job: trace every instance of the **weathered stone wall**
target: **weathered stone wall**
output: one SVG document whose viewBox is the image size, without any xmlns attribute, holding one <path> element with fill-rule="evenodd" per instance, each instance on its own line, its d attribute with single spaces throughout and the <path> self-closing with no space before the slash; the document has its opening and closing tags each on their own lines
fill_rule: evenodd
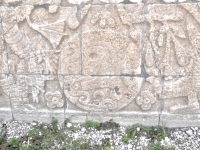
<svg viewBox="0 0 200 150">
<path fill-rule="evenodd" d="M 72 122 L 83 122 L 87 120 L 104 121 L 111 119 L 124 125 L 130 125 L 136 123 L 147 125 L 162 125 L 171 127 L 180 126 L 195 126 L 200 125 L 200 109 L 199 105 L 200 95 L 200 5 L 199 1 L 173 0 L 123 0 L 46 0 L 1 0 L 0 7 L 0 116 L 1 120 L 13 119 L 30 121 L 34 120 L 48 122 L 53 116 L 62 121 L 66 118 L 70 118 Z"/>
</svg>

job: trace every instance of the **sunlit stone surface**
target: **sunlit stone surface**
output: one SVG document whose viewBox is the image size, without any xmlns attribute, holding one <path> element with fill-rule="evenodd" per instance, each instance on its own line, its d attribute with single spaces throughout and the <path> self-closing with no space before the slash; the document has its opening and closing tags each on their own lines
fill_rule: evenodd
<svg viewBox="0 0 200 150">
<path fill-rule="evenodd" d="M 129 1 L 117 0 L 40 0 L 0 0 L 0 7 L 0 121 L 14 119 L 31 121 L 33 120 L 50 121 L 52 116 L 62 121 L 66 118 L 70 118 L 75 122 L 83 122 L 87 119 L 98 121 L 105 121 L 111 119 L 124 125 L 130 125 L 134 123 L 139 123 L 147 125 L 163 125 L 172 127 L 179 126 L 194 126 L 200 124 L 199 116 L 200 112 L 199 102 L 200 80 L 200 5 L 198 1 L 182 0 L 177 1 L 169 0 L 160 1 L 154 0 L 133 0 Z"/>
</svg>

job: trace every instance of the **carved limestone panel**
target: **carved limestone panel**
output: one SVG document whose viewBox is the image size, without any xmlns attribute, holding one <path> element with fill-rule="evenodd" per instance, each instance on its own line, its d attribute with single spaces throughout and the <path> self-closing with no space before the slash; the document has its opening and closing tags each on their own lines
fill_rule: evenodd
<svg viewBox="0 0 200 150">
<path fill-rule="evenodd" d="M 64 105 L 63 95 L 61 87 L 59 83 L 58 77 L 59 76 L 49 75 L 18 75 L 10 74 L 7 76 L 1 76 L 1 80 L 0 81 L 1 85 L 0 86 L 4 94 L 9 97 L 12 105 L 12 109 L 16 111 L 16 110 L 21 111 L 36 111 L 39 109 L 49 110 L 58 109 L 62 109 Z M 59 77 L 60 80 L 62 78 L 60 77 Z"/>
<path fill-rule="evenodd" d="M 167 77 L 165 78 L 170 78 L 171 76 L 186 75 L 199 75 L 198 62 L 199 56 L 198 51 L 199 47 L 198 42 L 199 44 L 199 39 L 200 29 L 199 24 L 200 20 L 199 19 L 200 9 L 198 4 L 189 4 L 171 5 L 168 4 L 164 5 L 148 5 L 148 13 L 145 20 L 146 24 L 146 36 L 144 39 L 145 43 L 144 44 L 145 55 L 144 58 L 145 68 L 148 73 L 152 75 L 163 75 Z"/>
<path fill-rule="evenodd" d="M 20 1 L 14 0 L 0 0 L 0 118 L 2 109 L 10 108 L 14 114 L 23 112 L 43 114 L 43 112 L 52 113 L 58 113 L 78 112 L 88 114 L 86 112 L 112 114 L 114 115 L 126 113 L 139 113 L 144 115 L 159 114 L 175 115 L 179 114 L 184 115 L 198 115 L 200 112 L 200 41 L 200 4 L 196 2 L 191 3 L 187 2 L 174 4 L 175 0 L 170 4 L 156 0 L 145 1 L 137 0 L 124 1 L 120 0 L 25 0 Z M 131 4 L 135 2 L 141 2 L 137 4 Z"/>
<path fill-rule="evenodd" d="M 7 53 L 3 39 L 3 32 L 2 25 L 0 25 L 0 73 L 8 73 L 8 64 Z M 2 22 L 2 19 L 0 15 L 0 22 Z M 2 11 L 1 10 L 1 6 L 0 9 L 0 14 Z"/>
<path fill-rule="evenodd" d="M 132 102 L 136 100 L 135 99 L 140 91 L 142 84 L 144 79 L 140 77 L 119 77 L 115 76 L 111 77 L 103 77 L 81 76 L 65 76 L 63 82 L 64 88 L 64 92 L 66 96 L 67 100 L 74 104 L 76 106 L 84 110 L 91 111 L 117 111 L 128 105 Z"/>
<path fill-rule="evenodd" d="M 125 25 L 118 14 L 118 10 L 116 5 L 106 5 L 104 6 L 90 6 L 89 11 L 87 8 L 87 13 L 83 12 L 86 15 L 83 18 L 83 22 L 82 45 L 82 60 L 83 60 L 82 64 L 83 74 L 88 75 L 113 75 L 134 74 L 141 74 L 141 67 L 140 69 L 141 62 L 141 42 L 140 33 L 135 36 L 136 40 L 138 43 L 134 41 L 129 32 L 129 28 Z"/>
<path fill-rule="evenodd" d="M 199 100 L 199 89 L 200 85 L 199 83 L 200 77 L 198 76 L 184 76 L 186 77 L 175 78 L 165 81 L 164 84 L 162 98 L 165 102 L 165 107 L 163 111 L 165 112 L 169 112 L 173 114 L 198 114 L 200 113 Z"/>
<path fill-rule="evenodd" d="M 10 109 L 10 103 L 9 94 L 11 93 L 8 92 L 7 94 L 4 90 L 4 87 L 0 86 L 0 107 L 1 105 L 0 110 L 3 109 Z M 3 79 L 6 79 L 7 81 L 8 77 L 7 74 L 0 74 L 0 85 L 3 85 Z"/>
<path fill-rule="evenodd" d="M 153 75 L 158 76 L 162 76 L 164 80 L 161 81 L 162 85 L 162 92 L 160 98 L 163 102 L 164 106 L 163 112 L 174 114 L 200 114 L 199 99 L 199 81 L 200 77 L 199 70 L 199 62 L 200 22 L 200 8 L 198 4 L 187 4 L 171 5 L 148 5 L 148 13 L 146 19 L 146 28 L 148 29 L 146 33 L 144 48 L 145 52 L 144 60 L 145 66 L 147 73 Z"/>
<path fill-rule="evenodd" d="M 80 42 L 79 37 L 76 33 L 76 35 L 69 37 L 71 38 L 63 42 L 63 44 L 61 46 L 62 51 L 61 51 L 59 59 L 58 72 L 58 74 L 80 74 L 81 72 L 81 63 L 83 62 L 80 62 L 81 56 Z"/>
<path fill-rule="evenodd" d="M 89 33 L 84 33 L 83 36 L 83 74 L 88 75 L 102 75 L 106 74 L 110 75 L 131 74 L 138 74 L 140 73 L 140 69 L 141 59 L 140 50 L 135 43 L 133 43 L 125 36 L 121 34 L 110 31 L 92 31 Z"/>
<path fill-rule="evenodd" d="M 68 40 L 70 39 L 69 35 L 73 34 L 78 33 L 79 23 L 76 16 L 77 7 L 52 7 L 52 6 L 47 9 L 44 7 L 35 7 L 32 5 L 23 5 L 14 8 L 12 7 L 2 7 L 2 18 L 3 34 L 5 42 L 8 48 L 8 61 L 9 69 L 10 73 L 19 74 L 58 74 L 59 62 L 61 51 L 67 49 L 66 47 L 69 45 Z M 79 70 L 79 63 L 76 67 L 77 70 Z M 70 59 L 69 62 L 64 61 L 70 64 Z M 79 58 L 79 54 L 77 53 L 77 54 Z M 72 73 L 79 72 L 76 71 Z"/>
</svg>

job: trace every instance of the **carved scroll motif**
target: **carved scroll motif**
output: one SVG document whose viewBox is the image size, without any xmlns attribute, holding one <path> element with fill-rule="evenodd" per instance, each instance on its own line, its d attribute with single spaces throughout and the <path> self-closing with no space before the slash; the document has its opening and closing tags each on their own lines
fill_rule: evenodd
<svg viewBox="0 0 200 150">
<path fill-rule="evenodd" d="M 67 97 L 72 103 L 81 108 L 85 110 L 94 111 L 114 111 L 119 110 L 127 105 L 134 100 L 138 93 L 141 87 L 143 79 L 142 78 L 134 77 L 88 77 L 90 76 L 83 77 L 79 76 L 81 77 L 65 77 L 64 82 L 65 93 Z"/>
</svg>

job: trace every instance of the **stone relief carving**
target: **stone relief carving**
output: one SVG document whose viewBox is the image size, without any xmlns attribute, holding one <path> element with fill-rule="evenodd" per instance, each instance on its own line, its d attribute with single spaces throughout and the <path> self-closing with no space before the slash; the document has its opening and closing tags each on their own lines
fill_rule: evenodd
<svg viewBox="0 0 200 150">
<path fill-rule="evenodd" d="M 199 55 L 198 54 L 198 34 L 200 33 L 199 28 L 199 8 L 195 3 L 194 5 L 188 4 L 183 4 L 178 6 L 178 9 L 173 6 L 175 5 L 166 5 L 157 7 L 153 6 L 149 6 L 149 13 L 147 17 L 147 21 L 149 21 L 149 33 L 146 39 L 146 44 L 145 64 L 147 72 L 153 75 L 164 75 L 164 86 L 163 91 L 161 96 L 164 100 L 185 97 L 185 95 L 188 99 L 187 105 L 178 104 L 170 107 L 169 109 L 170 113 L 180 113 L 184 114 L 189 113 L 199 113 L 198 88 L 199 73 L 198 64 Z M 181 77 L 177 79 L 178 76 L 187 76 L 185 77 Z M 162 7 L 166 8 L 161 10 Z M 167 14 L 171 12 L 171 15 Z M 155 22 L 157 21 L 161 23 Z M 152 69 L 152 65 L 154 68 Z M 194 18 L 193 20 L 192 15 Z"/>
<path fill-rule="evenodd" d="M 56 91 L 54 92 L 48 92 L 45 94 L 45 98 L 47 101 L 47 106 L 50 108 L 62 107 L 64 105 L 64 101 L 62 99 L 62 95 L 60 91 Z"/>
<path fill-rule="evenodd" d="M 42 105 L 45 105 L 50 108 L 61 107 L 63 106 L 63 101 L 61 93 L 59 88 L 56 88 L 57 91 L 53 92 L 52 90 L 46 91 L 47 89 L 44 87 L 48 84 L 46 82 L 49 80 L 57 80 L 57 76 L 34 75 L 14 75 L 10 74 L 7 78 L 5 75 L 4 79 L 0 79 L 1 86 L 4 92 L 11 100 L 14 107 L 27 107 L 30 109 L 36 109 L 35 106 L 37 106 L 32 104 L 35 103 L 40 103 L 38 104 L 45 103 Z M 57 85 L 52 85 L 51 88 L 52 88 Z M 31 98 L 30 96 L 31 93 Z"/>
<path fill-rule="evenodd" d="M 83 27 L 82 40 L 83 62 L 83 74 L 88 75 L 112 75 L 135 74 L 140 74 L 141 70 L 140 68 L 141 62 L 140 44 L 141 40 L 140 35 L 136 38 L 139 43 L 131 41 L 134 36 L 130 37 L 129 33 L 127 31 L 127 27 L 123 25 L 120 18 L 117 14 L 117 9 L 111 5 L 106 5 L 105 7 L 101 7 L 97 6 L 98 7 L 91 6 L 89 12 L 85 17 L 83 21 L 84 22 Z"/>
<path fill-rule="evenodd" d="M 140 107 L 141 105 L 141 109 L 143 110 L 147 110 L 151 108 L 151 105 L 155 103 L 156 99 L 153 94 L 152 94 L 148 91 L 142 91 L 141 96 L 142 97 L 137 97 L 136 102 Z"/>
<path fill-rule="evenodd" d="M 43 7 L 36 7 L 32 5 L 24 5 L 16 7 L 9 7 L 1 6 L 0 13 L 2 24 L 0 43 L 0 72 L 5 73 L 9 73 L 9 76 L 3 75 L 0 76 L 1 88 L 16 106 L 24 104 L 30 107 L 34 104 L 43 105 L 51 109 L 60 108 L 64 106 L 62 91 L 63 88 L 68 101 L 80 108 L 89 111 L 117 111 L 123 109 L 132 102 L 144 111 L 151 110 L 155 103 L 162 99 L 166 102 L 178 98 L 187 97 L 187 105 L 178 105 L 170 106 L 168 111 L 171 113 L 199 113 L 199 98 L 200 62 L 199 58 L 200 42 L 200 11 L 199 4 L 153 4 L 145 6 L 147 10 L 145 12 L 143 3 L 136 5 L 126 5 L 122 4 L 99 6 L 101 5 L 86 5 L 80 8 L 80 12 L 78 12 L 76 7 L 63 7 L 56 5 L 50 5 L 47 9 Z M 53 76 L 61 75 L 65 76 L 63 81 Z M 49 81 L 54 82 L 50 87 L 58 87 L 54 89 L 48 88 Z M 77 1 L 76 4 L 80 2 L 88 2 L 86 1 Z"/>
<path fill-rule="evenodd" d="M 70 39 L 70 40 L 66 42 L 62 42 L 65 43 L 61 45 L 62 52 L 61 52 L 59 60 L 59 66 L 58 73 L 61 74 L 79 74 L 80 72 L 80 43 L 78 35 L 76 35 Z"/>
<path fill-rule="evenodd" d="M 58 74 L 59 59 L 62 48 L 66 45 L 68 36 L 68 30 L 75 30 L 80 25 L 76 18 L 76 8 L 72 7 L 68 9 L 59 7 L 50 7 L 49 11 L 42 8 L 35 8 L 31 5 L 24 5 L 15 8 L 9 7 L 1 7 L 1 15 L 3 31 L 2 35 L 7 45 L 7 51 L 1 50 L 1 70 L 5 72 L 6 66 L 9 70 L 9 76 L 1 75 L 0 84 L 3 91 L 11 100 L 14 109 L 20 109 L 26 108 L 28 110 L 36 110 L 39 104 L 44 108 L 50 108 L 50 109 L 63 107 L 64 103 L 62 96 L 60 85 L 56 76 L 44 75 L 45 74 Z M 57 81 L 57 83 L 50 85 L 46 84 L 49 81 L 53 82 Z M 56 87 L 53 91 L 50 87 Z M 8 62 L 6 58 L 8 53 Z"/>
<path fill-rule="evenodd" d="M 10 56 L 16 55 L 20 59 L 15 62 L 19 64 L 15 70 L 15 72 L 20 73 L 34 73 L 57 74 L 59 58 L 59 55 L 61 51 L 59 47 L 61 41 L 64 37 L 68 36 L 68 33 L 65 33 L 65 28 L 75 29 L 80 25 L 76 18 L 76 8 L 69 8 L 71 9 L 62 8 L 55 13 L 51 14 L 43 8 L 33 9 L 33 6 L 29 5 L 28 6 L 24 5 L 26 6 L 21 6 L 14 9 L 7 10 L 7 7 L 3 7 L 2 12 L 2 22 L 5 40 L 11 50 L 11 54 L 13 52 L 15 53 Z M 10 59 L 9 64 L 13 66 L 14 61 Z M 22 32 L 22 28 L 26 29 Z M 19 26 L 19 24 L 20 23 L 23 25 Z"/>
<path fill-rule="evenodd" d="M 143 78 L 135 77 L 101 77 L 81 76 L 65 76 L 64 81 L 64 92 L 67 98 L 67 99 L 77 106 L 85 110 L 92 111 L 115 111 L 119 110 L 127 105 L 134 100 L 140 90 L 141 86 L 142 86 Z"/>
<path fill-rule="evenodd" d="M 124 36 L 114 32 L 108 31 L 95 32 L 83 33 L 83 44 L 82 42 L 83 48 L 83 73 L 87 75 L 109 74 L 111 75 L 116 74 L 114 75 L 125 74 L 139 74 L 140 72 L 140 66 L 141 62 L 140 51 L 136 44 L 132 43 L 131 40 L 128 39 Z M 93 40 L 91 39 L 96 39 L 98 40 Z"/>
<path fill-rule="evenodd" d="M 178 97 L 182 97 L 187 96 L 188 100 L 188 105 L 180 105 L 180 104 L 170 107 L 170 112 L 173 113 L 183 113 L 181 114 L 190 113 L 199 113 L 199 109 L 198 94 L 198 82 L 199 78 L 198 76 L 194 76 L 192 77 L 183 77 L 174 81 L 170 82 L 164 87 L 162 97 L 164 99 L 169 99 Z"/>
<path fill-rule="evenodd" d="M 151 110 L 152 106 L 156 104 L 155 103 L 161 99 L 163 89 L 161 83 L 161 78 L 152 76 L 149 77 L 145 79 L 147 80 L 143 83 L 140 94 L 138 96 L 136 99 L 136 103 L 141 109 L 145 111 L 150 110 Z"/>
</svg>

